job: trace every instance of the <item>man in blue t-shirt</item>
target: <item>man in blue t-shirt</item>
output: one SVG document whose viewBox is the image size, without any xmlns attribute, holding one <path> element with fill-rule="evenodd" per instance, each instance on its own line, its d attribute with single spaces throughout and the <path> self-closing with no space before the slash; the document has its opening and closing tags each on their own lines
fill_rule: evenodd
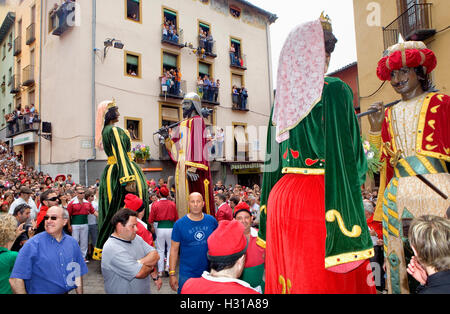
<svg viewBox="0 0 450 314">
<path fill-rule="evenodd" d="M 190 278 L 199 278 L 204 271 L 208 270 L 209 264 L 207 257 L 208 248 L 207 239 L 217 227 L 218 223 L 214 217 L 203 213 L 203 208 L 205 204 L 201 194 L 196 192 L 189 195 L 189 213 L 174 224 L 171 241 L 169 274 L 170 278 L 170 283 L 172 290 L 180 292 L 185 282 Z M 178 260 L 180 256 L 179 280 L 177 279 L 175 270 Z"/>
</svg>

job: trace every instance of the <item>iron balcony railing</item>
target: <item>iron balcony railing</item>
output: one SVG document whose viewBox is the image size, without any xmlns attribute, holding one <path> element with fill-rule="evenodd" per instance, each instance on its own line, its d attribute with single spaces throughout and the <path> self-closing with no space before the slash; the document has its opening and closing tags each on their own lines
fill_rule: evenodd
<svg viewBox="0 0 450 314">
<path fill-rule="evenodd" d="M 22 39 L 20 35 L 16 37 L 14 41 L 14 51 L 13 55 L 16 56 L 20 54 L 22 50 L 22 45 L 21 41 Z"/>
<path fill-rule="evenodd" d="M 35 23 L 33 23 L 27 28 L 26 33 L 26 44 L 29 45 L 33 43 L 36 39 L 35 30 Z"/>
<path fill-rule="evenodd" d="M 11 88 L 10 93 L 12 94 L 16 94 L 20 92 L 21 80 L 21 79 L 20 75 L 13 75 L 11 79 Z"/>
<path fill-rule="evenodd" d="M 434 35 L 436 31 L 432 26 L 432 12 L 431 14 L 432 3 L 426 3 L 422 4 L 416 4 L 412 5 L 396 19 L 387 26 L 383 28 L 384 45 L 385 49 L 399 42 L 399 37 L 401 34 L 405 41 L 413 40 L 414 41 L 422 41 L 427 39 Z"/>
<path fill-rule="evenodd" d="M 30 86 L 34 84 L 35 83 L 34 74 L 34 67 L 33 65 L 29 65 L 23 69 L 23 81 L 22 85 L 25 86 Z"/>
</svg>

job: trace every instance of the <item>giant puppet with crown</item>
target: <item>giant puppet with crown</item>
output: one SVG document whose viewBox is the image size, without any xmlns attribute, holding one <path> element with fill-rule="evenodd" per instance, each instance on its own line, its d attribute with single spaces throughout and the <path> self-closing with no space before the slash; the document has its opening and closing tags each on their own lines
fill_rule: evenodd
<svg viewBox="0 0 450 314">
<path fill-rule="evenodd" d="M 436 215 L 442 217 L 450 206 L 450 177 L 446 163 L 450 162 L 450 125 L 449 121 L 450 97 L 433 89 L 431 82 L 430 75 L 437 65 L 437 57 L 423 42 L 409 41 L 396 44 L 388 49 L 378 64 L 377 73 L 380 80 L 389 81 L 396 92 L 401 95 L 402 100 L 396 105 L 385 110 L 382 103 L 373 104 L 370 109 L 380 110 L 378 114 L 372 114 L 369 118 L 371 129 L 370 136 L 371 142 L 379 147 L 382 153 L 381 159 L 383 166 L 381 172 L 379 197 L 374 219 L 383 222 L 384 247 L 387 273 L 387 286 L 390 293 L 414 293 L 418 283 L 407 272 L 408 263 L 414 253 L 408 243 L 408 229 L 412 219 L 424 215 Z"/>
<path fill-rule="evenodd" d="M 149 201 L 146 179 L 141 169 L 133 160 L 131 153 L 131 139 L 128 131 L 114 125 L 119 121 L 120 114 L 117 106 L 114 100 L 112 101 L 104 101 L 99 104 L 97 109 L 96 124 L 96 147 L 103 150 L 107 156 L 107 165 L 104 170 L 101 177 L 99 189 L 99 214 L 98 219 L 99 233 L 93 256 L 94 259 L 100 260 L 103 246 L 106 241 L 113 232 L 113 227 L 110 222 L 115 213 L 124 206 L 125 197 L 128 193 L 132 193 L 139 197 L 143 201 L 143 205 L 145 212 L 143 220 L 148 221 Z"/>
<path fill-rule="evenodd" d="M 375 285 L 371 284 L 372 274 L 369 261 L 374 252 L 364 213 L 361 189 L 367 169 L 367 163 L 361 141 L 359 125 L 353 107 L 353 93 L 349 86 L 339 79 L 324 76 L 337 40 L 333 34 L 329 18 L 323 15 L 320 19 L 300 25 L 289 34 L 280 56 L 278 74 L 277 94 L 270 121 L 267 144 L 268 160 L 265 164 L 261 202 L 261 217 L 258 244 L 266 248 L 266 293 L 375 293 Z"/>
</svg>

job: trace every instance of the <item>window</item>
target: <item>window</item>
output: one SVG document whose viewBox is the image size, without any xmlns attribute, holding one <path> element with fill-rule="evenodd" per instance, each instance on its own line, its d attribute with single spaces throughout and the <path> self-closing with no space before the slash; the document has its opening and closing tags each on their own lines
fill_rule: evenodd
<svg viewBox="0 0 450 314">
<path fill-rule="evenodd" d="M 230 10 L 229 11 L 231 15 L 235 18 L 239 19 L 241 14 L 241 9 L 238 7 L 234 6 L 230 6 Z"/>
<path fill-rule="evenodd" d="M 141 55 L 136 53 L 125 51 L 125 75 L 127 76 L 141 78 Z"/>
<path fill-rule="evenodd" d="M 162 68 L 162 72 L 165 73 L 166 71 L 175 70 L 178 68 L 179 68 L 179 64 L 178 55 L 163 51 L 162 61 L 163 59 Z"/>
<path fill-rule="evenodd" d="M 242 43 L 240 39 L 235 38 L 231 38 L 230 41 L 230 52 L 229 50 L 230 56 L 230 66 L 235 67 L 242 69 L 246 69 L 245 66 L 245 59 L 242 53 Z"/>
<path fill-rule="evenodd" d="M 162 22 L 161 26 L 162 34 L 162 43 L 168 44 L 176 46 L 180 48 L 184 47 L 183 31 L 179 27 L 178 23 L 177 12 L 171 9 L 165 8 L 163 6 L 162 17 Z"/>
<path fill-rule="evenodd" d="M 131 141 L 140 142 L 142 142 L 142 119 L 138 118 L 126 117 L 124 117 L 125 128 L 129 133 Z"/>
<path fill-rule="evenodd" d="M 198 64 L 198 76 L 200 76 L 203 80 L 207 75 L 210 80 L 213 76 L 212 69 L 212 64 L 211 64 L 204 62 L 199 61 Z"/>
<path fill-rule="evenodd" d="M 246 128 L 246 124 L 240 123 L 233 123 L 233 127 L 234 147 L 234 157 L 235 161 L 243 161 L 248 160 L 248 140 Z"/>
<path fill-rule="evenodd" d="M 142 7 L 141 0 L 126 0 L 126 15 L 127 19 L 137 22 L 141 22 L 141 17 Z"/>
</svg>

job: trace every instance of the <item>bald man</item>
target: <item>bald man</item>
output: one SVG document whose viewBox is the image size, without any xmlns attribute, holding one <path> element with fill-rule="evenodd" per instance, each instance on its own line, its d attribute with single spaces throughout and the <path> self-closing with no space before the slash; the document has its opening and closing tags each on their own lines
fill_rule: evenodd
<svg viewBox="0 0 450 314">
<path fill-rule="evenodd" d="M 203 272 L 208 270 L 209 264 L 207 257 L 208 248 L 207 241 L 208 238 L 218 225 L 217 221 L 213 216 L 203 213 L 203 209 L 205 204 L 203 197 L 200 193 L 195 192 L 189 195 L 189 213 L 177 221 L 174 225 L 172 233 L 170 255 L 169 259 L 170 263 L 169 272 L 171 289 L 180 293 L 185 282 L 190 278 L 200 278 Z M 177 280 L 176 271 L 176 266 L 180 257 L 179 278 Z"/>
</svg>

